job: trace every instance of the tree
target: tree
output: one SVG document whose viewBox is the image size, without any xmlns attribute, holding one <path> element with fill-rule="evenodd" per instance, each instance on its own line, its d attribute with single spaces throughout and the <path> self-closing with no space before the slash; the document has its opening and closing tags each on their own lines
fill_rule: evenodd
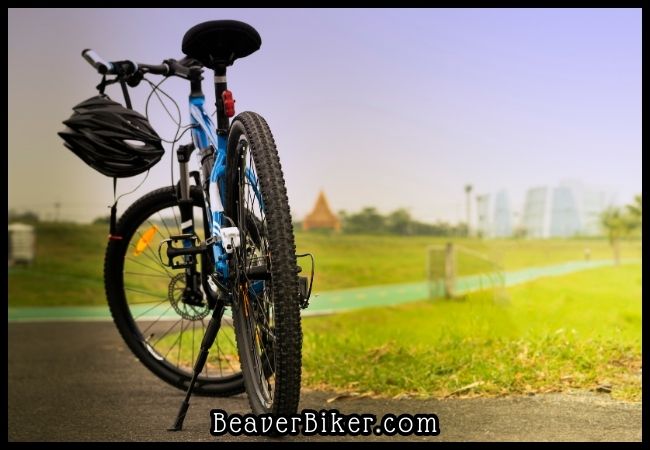
<svg viewBox="0 0 650 450">
<path fill-rule="evenodd" d="M 464 223 L 453 225 L 445 222 L 429 223 L 420 222 L 412 218 L 407 209 L 401 208 L 392 212 L 387 215 L 382 215 L 375 207 L 367 207 L 358 212 L 349 213 L 343 210 L 339 211 L 339 216 L 341 220 L 343 232 L 351 234 L 362 234 L 366 233 L 373 234 L 412 235 L 441 236 L 467 236 L 467 225 Z"/>
<path fill-rule="evenodd" d="M 32 211 L 26 211 L 19 213 L 13 210 L 8 210 L 8 222 L 10 223 L 17 222 L 21 222 L 31 224 L 35 224 L 39 222 L 39 218 L 38 214 Z"/>
<path fill-rule="evenodd" d="M 635 227 L 635 221 L 632 216 L 619 208 L 611 207 L 601 213 L 601 224 L 608 234 L 609 241 L 612 246 L 614 254 L 615 264 L 620 265 L 620 243 L 621 239 L 629 234 Z"/>
<path fill-rule="evenodd" d="M 366 207 L 357 213 L 352 213 L 343 217 L 344 221 L 344 229 L 351 233 L 381 233 L 385 231 L 385 218 L 373 207 Z"/>
<path fill-rule="evenodd" d="M 397 234 L 402 235 L 408 235 L 413 234 L 412 220 L 409 212 L 405 209 L 398 209 L 389 214 L 386 219 L 386 226 L 389 233 Z"/>
<path fill-rule="evenodd" d="M 635 228 L 641 227 L 642 223 L 642 198 L 641 194 L 635 196 L 633 203 L 628 205 L 627 206 L 628 213 L 632 221 Z"/>
</svg>

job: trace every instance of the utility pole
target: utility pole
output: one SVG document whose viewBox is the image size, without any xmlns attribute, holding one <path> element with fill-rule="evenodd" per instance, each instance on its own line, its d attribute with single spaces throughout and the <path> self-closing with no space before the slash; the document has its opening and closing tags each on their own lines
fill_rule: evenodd
<svg viewBox="0 0 650 450">
<path fill-rule="evenodd" d="M 467 223 L 466 221 L 467 229 L 467 237 L 471 236 L 470 219 L 471 221 L 471 192 L 473 188 L 471 184 L 467 184 L 466 186 L 465 184 L 466 201 L 466 205 Z"/>
<path fill-rule="evenodd" d="M 60 202 L 55 202 L 54 204 L 55 212 L 55 216 L 54 221 L 57 222 L 59 221 L 59 217 L 61 204 Z"/>
</svg>

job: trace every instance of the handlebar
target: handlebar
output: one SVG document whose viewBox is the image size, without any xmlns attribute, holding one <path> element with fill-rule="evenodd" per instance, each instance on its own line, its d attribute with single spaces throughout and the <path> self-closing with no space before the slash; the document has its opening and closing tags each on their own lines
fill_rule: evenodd
<svg viewBox="0 0 650 450">
<path fill-rule="evenodd" d="M 84 49 L 82 52 L 82 57 L 91 65 L 101 74 L 106 74 L 110 73 L 113 69 L 112 63 L 106 61 L 102 58 L 95 52 L 91 49 Z"/>
<path fill-rule="evenodd" d="M 190 67 L 197 66 L 201 64 L 192 58 L 185 58 L 180 61 L 172 59 L 168 59 L 157 65 L 145 64 L 139 64 L 129 60 L 108 62 L 91 49 L 86 49 L 82 51 L 82 57 L 102 75 L 114 75 L 128 77 L 138 74 L 143 75 L 147 73 L 166 76 L 178 76 L 182 78 L 189 78 L 190 72 Z"/>
</svg>

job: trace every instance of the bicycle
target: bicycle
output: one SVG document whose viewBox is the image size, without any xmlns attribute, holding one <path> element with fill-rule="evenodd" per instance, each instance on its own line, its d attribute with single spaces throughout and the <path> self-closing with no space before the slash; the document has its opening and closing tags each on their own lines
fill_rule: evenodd
<svg viewBox="0 0 650 450">
<path fill-rule="evenodd" d="M 294 237 L 285 184 L 273 135 L 263 117 L 251 111 L 234 116 L 234 99 L 227 87 L 226 70 L 235 60 L 249 55 L 261 47 L 261 38 L 254 28 L 242 22 L 221 20 L 202 23 L 190 29 L 183 38 L 183 60 L 168 59 L 157 65 L 136 63 L 128 60 L 108 62 L 88 48 L 81 54 L 102 76 L 98 96 L 76 105 L 74 116 L 64 122 L 69 129 L 60 133 L 69 148 L 98 171 L 115 178 L 143 173 L 159 161 L 164 151 L 160 139 L 145 117 L 132 110 L 128 89 L 147 79 L 156 93 L 158 89 L 144 75 L 177 76 L 190 82 L 189 108 L 192 143 L 179 146 L 177 152 L 180 176 L 179 182 L 153 191 L 134 202 L 117 221 L 117 199 L 111 209 L 111 224 L 104 265 L 105 291 L 114 322 L 132 353 L 159 378 L 187 393 L 171 430 L 181 430 L 191 395 L 228 396 L 247 392 L 252 412 L 285 415 L 296 413 L 300 394 L 302 334 L 299 309 L 307 307 L 314 276 L 313 255 L 296 255 Z M 205 109 L 202 82 L 204 68 L 215 71 L 216 128 Z M 119 82 L 127 108 L 105 96 L 105 87 Z M 297 257 L 311 257 L 311 278 L 301 276 Z M 190 155 L 197 151 L 201 170 L 189 172 Z"/>
</svg>

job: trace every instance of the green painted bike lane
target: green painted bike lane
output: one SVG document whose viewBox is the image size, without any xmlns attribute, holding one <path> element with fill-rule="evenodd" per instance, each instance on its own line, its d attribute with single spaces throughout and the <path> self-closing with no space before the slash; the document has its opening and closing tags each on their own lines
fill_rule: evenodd
<svg viewBox="0 0 650 450">
<path fill-rule="evenodd" d="M 371 307 L 395 305 L 426 299 L 429 295 L 429 283 L 425 282 L 384 285 L 320 292 L 311 297 L 309 309 L 303 311 L 303 316 L 335 313 L 348 310 Z M 111 320 L 110 312 L 107 306 L 81 306 L 77 307 L 64 306 L 60 307 L 40 307 L 8 308 L 8 321 L 65 321 L 69 320 L 90 321 Z M 533 267 L 504 273 L 504 283 L 506 287 L 524 283 L 541 277 L 558 276 L 613 264 L 611 259 L 589 261 L 574 261 L 549 266 Z M 487 282 L 486 276 L 467 276 L 456 279 L 455 293 L 462 294 L 478 290 Z M 178 317 L 172 308 L 162 305 L 168 309 L 160 311 L 151 311 L 151 315 L 157 318 L 166 317 L 173 319 Z M 638 263 L 640 259 L 627 259 L 622 261 L 623 264 Z M 143 306 L 140 311 L 134 310 L 135 315 L 149 313 Z"/>
</svg>

